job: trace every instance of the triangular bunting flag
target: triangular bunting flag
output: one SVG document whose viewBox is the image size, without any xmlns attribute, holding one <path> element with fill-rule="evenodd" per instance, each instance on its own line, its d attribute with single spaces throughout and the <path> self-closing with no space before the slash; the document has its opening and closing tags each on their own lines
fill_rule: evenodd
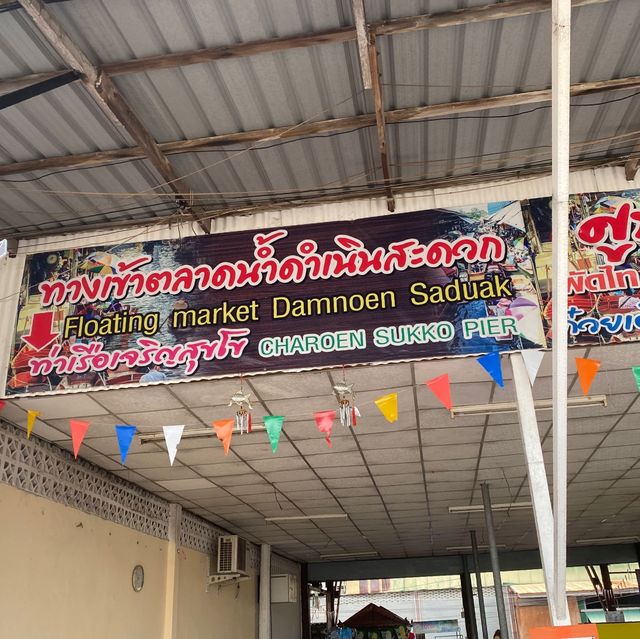
<svg viewBox="0 0 640 639">
<path fill-rule="evenodd" d="M 375 403 L 386 419 L 391 423 L 395 422 L 398 418 L 398 414 L 397 393 L 392 393 L 375 399 Z"/>
<path fill-rule="evenodd" d="M 70 420 L 70 428 L 73 447 L 74 457 L 77 458 L 82 443 L 90 425 L 90 422 L 79 420 Z"/>
<path fill-rule="evenodd" d="M 273 453 L 276 453 L 284 422 L 284 416 L 265 416 L 263 421 L 270 441 Z"/>
<path fill-rule="evenodd" d="M 444 374 L 425 382 L 425 383 L 438 399 L 448 410 L 452 409 L 451 393 L 449 376 L 448 374 Z"/>
<path fill-rule="evenodd" d="M 6 402 L 4 400 L 0 400 L 0 412 L 6 406 Z"/>
<path fill-rule="evenodd" d="M 531 385 L 533 387 L 538 372 L 544 356 L 544 352 L 542 350 L 534 349 L 522 351 L 521 353 Z"/>
<path fill-rule="evenodd" d="M 27 438 L 29 439 L 31 435 L 36 419 L 41 415 L 40 411 L 32 410 L 27 410 Z"/>
<path fill-rule="evenodd" d="M 579 379 L 584 396 L 588 395 L 592 383 L 596 376 L 600 366 L 600 361 L 586 358 L 580 358 L 576 357 L 575 360 Z"/>
<path fill-rule="evenodd" d="M 500 387 L 504 387 L 503 375 L 502 373 L 500 353 L 498 352 L 493 352 L 477 358 L 477 362 L 487 371 L 492 378 Z"/>
<path fill-rule="evenodd" d="M 180 442 L 184 429 L 184 425 L 174 425 L 170 426 L 163 426 L 163 431 L 169 457 L 170 461 L 170 465 L 173 465 L 177 452 L 177 448 Z"/>
<path fill-rule="evenodd" d="M 635 379 L 638 390 L 639 392 L 640 390 L 640 366 L 635 366 L 637 367 L 632 367 L 632 371 Z"/>
<path fill-rule="evenodd" d="M 116 425 L 115 428 L 120 451 L 121 463 L 124 464 L 131 444 L 136 432 L 136 427 L 127 425 Z"/>
<path fill-rule="evenodd" d="M 330 410 L 328 411 L 321 411 L 314 414 L 315 419 L 318 430 L 325 435 L 325 440 L 328 446 L 332 448 L 331 435 L 334 421 L 336 417 L 336 410 Z"/>
<path fill-rule="evenodd" d="M 222 442 L 225 456 L 229 453 L 235 422 L 232 418 L 225 420 L 220 420 L 213 423 L 213 425 L 217 438 Z"/>
</svg>

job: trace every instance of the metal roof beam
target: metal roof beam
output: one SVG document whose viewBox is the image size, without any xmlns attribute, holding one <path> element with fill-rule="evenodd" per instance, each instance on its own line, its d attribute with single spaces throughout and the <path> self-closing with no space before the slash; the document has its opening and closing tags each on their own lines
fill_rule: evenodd
<svg viewBox="0 0 640 639">
<path fill-rule="evenodd" d="M 72 70 L 64 72 L 55 76 L 37 82 L 11 92 L 0 95 L 0 110 L 10 107 L 53 90 L 69 84 L 75 81 L 80 77 L 78 72 Z"/>
<path fill-rule="evenodd" d="M 167 142 L 156 144 L 162 154 L 185 153 L 218 147 L 283 139 L 298 138 L 325 133 L 332 133 L 376 125 L 375 113 L 294 125 Z M 397 109 L 385 112 L 385 123 L 425 120 L 431 118 L 508 107 L 547 102 L 551 101 L 551 89 L 533 91 L 457 102 Z M 140 146 L 127 148 L 43 158 L 0 165 L 0 176 L 37 171 L 71 167 L 83 168 L 100 165 L 123 159 L 139 159 L 145 157 L 145 149 Z M 611 80 L 573 84 L 571 88 L 571 95 L 575 97 L 610 91 L 635 89 L 640 88 L 640 75 Z"/>
<path fill-rule="evenodd" d="M 44 72 L 4 79 L 0 79 L 0 94 L 5 94 L 10 92 L 19 90 L 37 83 L 52 79 L 70 72 L 66 69 L 60 71 L 60 70 Z"/>
<path fill-rule="evenodd" d="M 122 125 L 138 144 L 165 182 L 166 186 L 176 194 L 176 203 L 180 209 L 191 212 L 205 232 L 209 231 L 210 223 L 199 220 L 205 211 L 197 211 L 187 205 L 190 190 L 177 174 L 155 140 L 104 71 L 93 65 L 84 53 L 72 40 L 40 0 L 19 0 L 20 4 L 29 16 L 36 27 L 70 68 L 82 74 L 83 82 L 94 99 L 112 120 Z"/>
<path fill-rule="evenodd" d="M 459 575 L 462 571 L 462 555 L 451 554 L 420 557 L 385 559 L 369 559 L 317 562 L 308 563 L 308 577 L 310 581 L 375 579 L 382 578 L 425 577 L 430 576 Z M 615 564 L 637 561 L 634 544 L 611 544 L 607 545 L 577 546 L 567 548 L 567 566 L 583 566 L 593 562 L 596 556 L 598 562 Z M 501 571 L 540 569 L 541 565 L 539 550 L 515 550 L 500 552 Z M 488 554 L 482 552 L 479 556 L 480 569 L 484 572 L 489 572 L 491 568 Z M 469 569 L 475 569 L 473 557 L 469 555 Z"/>
</svg>

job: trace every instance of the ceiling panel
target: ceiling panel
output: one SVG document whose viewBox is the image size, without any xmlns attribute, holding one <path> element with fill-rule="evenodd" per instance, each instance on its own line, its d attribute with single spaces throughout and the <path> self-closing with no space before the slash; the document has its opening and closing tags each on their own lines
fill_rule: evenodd
<svg viewBox="0 0 640 639">
<path fill-rule="evenodd" d="M 337 371 L 259 376 L 247 382 L 259 397 L 254 414 L 256 426 L 265 413 L 289 415 L 277 454 L 273 453 L 263 430 L 235 437 L 228 457 L 215 437 L 189 438 L 189 429 L 202 429 L 217 414 L 230 413 L 223 399 L 238 385 L 234 380 L 193 382 L 137 391 L 120 389 L 74 396 L 74 409 L 70 410 L 68 398 L 36 398 L 43 414 L 36 433 L 69 448 L 68 417 L 87 418 L 92 424 L 80 454 L 117 474 L 249 538 L 268 541 L 288 556 L 317 560 L 321 555 L 373 548 L 384 557 L 444 552 L 449 545 L 465 545 L 470 527 L 483 531 L 483 513 L 450 515 L 448 507 L 481 503 L 480 482 L 489 481 L 494 503 L 530 500 L 516 415 L 452 417 L 433 400 L 417 375 L 415 396 L 410 384 L 411 364 L 348 368 L 346 378 L 356 384 L 358 403 L 363 416 L 354 432 L 335 423 L 331 449 L 316 428 L 312 416 L 313 409 L 335 407 L 330 381 Z M 569 534 L 575 536 L 602 536 L 606 519 L 616 516 L 617 536 L 631 531 L 637 518 L 640 488 L 640 425 L 635 416 L 640 409 L 625 369 L 614 368 L 609 386 L 600 388 L 608 397 L 608 407 L 569 410 Z M 123 469 L 113 429 L 115 423 L 134 423 L 142 434 L 161 433 L 162 425 L 184 423 L 187 431 L 173 467 L 169 465 L 163 441 L 142 445 L 137 437 Z M 437 370 L 462 375 L 464 382 L 453 385 L 460 403 L 504 401 L 504 396 L 465 360 L 439 361 Z M 532 510 L 495 513 L 498 542 L 519 550 L 536 545 Z M 390 425 L 380 414 L 372 400 L 388 390 L 397 390 L 401 409 L 399 421 Z M 292 514 L 321 514 L 346 512 L 350 519 L 265 523 L 264 517 Z M 3 415 L 24 425 L 26 408 L 34 399 L 11 399 Z M 616 348 L 592 348 L 589 356 L 614 363 L 619 359 L 603 355 Z M 543 443 L 549 473 L 553 440 L 549 433 Z M 539 430 L 544 435 L 549 429 L 548 413 L 540 413 Z M 417 374 L 435 370 L 430 362 L 413 365 Z M 394 379 L 393 388 L 378 387 L 387 376 Z M 619 352 L 631 362 L 631 349 L 625 344 Z M 551 392 L 546 379 L 539 396 Z M 610 375 L 604 364 L 598 379 Z"/>
</svg>

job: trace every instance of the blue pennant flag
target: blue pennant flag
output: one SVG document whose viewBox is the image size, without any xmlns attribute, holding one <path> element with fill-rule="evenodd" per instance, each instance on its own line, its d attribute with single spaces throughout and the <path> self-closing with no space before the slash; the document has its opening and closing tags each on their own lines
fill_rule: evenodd
<svg viewBox="0 0 640 639">
<path fill-rule="evenodd" d="M 122 465 L 124 463 L 126 458 L 131 444 L 136 432 L 136 426 L 120 425 L 116 425 L 115 428 L 120 451 Z"/>
<path fill-rule="evenodd" d="M 489 374 L 500 387 L 504 387 L 503 375 L 502 373 L 500 353 L 498 352 L 493 352 L 480 357 L 476 360 Z"/>
</svg>

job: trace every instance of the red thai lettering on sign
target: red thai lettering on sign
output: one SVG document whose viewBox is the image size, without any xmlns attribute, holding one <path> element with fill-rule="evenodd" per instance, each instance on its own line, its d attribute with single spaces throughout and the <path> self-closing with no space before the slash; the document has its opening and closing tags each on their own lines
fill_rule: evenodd
<svg viewBox="0 0 640 639">
<path fill-rule="evenodd" d="M 273 243 L 288 236 L 287 229 L 280 229 L 266 234 L 260 233 L 253 236 L 255 260 L 251 261 L 221 262 L 216 264 L 184 265 L 174 269 L 137 270 L 153 261 L 150 256 L 142 256 L 129 261 L 121 260 L 115 266 L 115 272 L 96 277 L 92 274 L 83 274 L 67 279 L 45 280 L 38 285 L 42 307 L 60 306 L 66 303 L 93 302 L 164 294 L 177 295 L 199 290 L 232 290 L 248 286 L 269 285 L 287 283 L 299 284 L 306 280 L 326 280 L 374 274 L 391 274 L 409 269 L 450 267 L 462 260 L 469 264 L 504 261 L 507 253 L 505 239 L 493 234 L 483 234 L 478 237 L 460 237 L 453 240 L 435 239 L 425 245 L 413 237 L 371 249 L 367 248 L 362 240 L 348 235 L 336 235 L 333 240 L 338 249 L 319 252 L 317 243 L 311 239 L 302 240 L 296 247 L 297 253 L 279 258 L 275 256 L 276 248 Z"/>
<path fill-rule="evenodd" d="M 604 256 L 608 263 L 612 265 L 619 265 L 624 264 L 630 254 L 636 250 L 640 241 L 640 209 L 633 208 L 629 202 L 625 202 L 613 213 L 601 213 L 582 220 L 576 227 L 576 233 L 579 240 L 584 244 L 592 247 L 599 253 Z"/>
</svg>

